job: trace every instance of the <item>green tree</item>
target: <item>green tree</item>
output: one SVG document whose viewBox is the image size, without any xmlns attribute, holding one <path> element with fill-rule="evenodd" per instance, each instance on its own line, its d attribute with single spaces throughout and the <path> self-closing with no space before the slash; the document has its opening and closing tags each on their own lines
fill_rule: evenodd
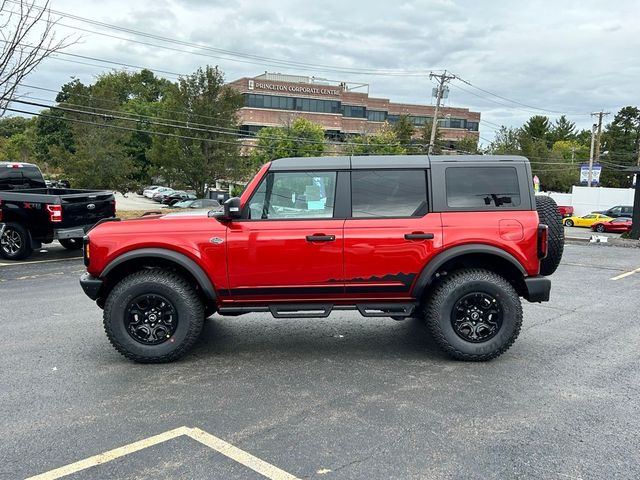
<svg viewBox="0 0 640 480">
<path fill-rule="evenodd" d="M 250 156 L 253 165 L 258 166 L 275 159 L 289 157 L 299 157 L 320 156 L 324 154 L 327 146 L 324 136 L 323 127 L 302 117 L 297 117 L 290 125 L 279 127 L 267 127 L 260 130 L 256 135 L 257 143 Z"/>
<path fill-rule="evenodd" d="M 479 154 L 480 152 L 478 146 L 478 140 L 474 137 L 468 136 L 462 139 L 461 139 L 456 142 L 456 150 L 461 153 L 466 154 Z"/>
<path fill-rule="evenodd" d="M 415 130 L 413 123 L 408 115 L 400 115 L 398 120 L 394 125 L 393 123 L 392 129 L 397 139 L 401 145 L 408 149 L 412 141 Z"/>
<path fill-rule="evenodd" d="M 524 135 L 528 136 L 533 139 L 540 140 L 546 140 L 547 136 L 550 132 L 550 126 L 548 118 L 544 116 L 539 115 L 535 115 L 530 118 L 523 126 L 521 130 Z"/>
<path fill-rule="evenodd" d="M 400 155 L 408 153 L 406 148 L 402 145 L 393 129 L 389 128 L 383 128 L 374 134 L 349 137 L 347 141 L 346 151 L 351 155 Z"/>
<path fill-rule="evenodd" d="M 522 154 L 520 146 L 520 139 L 519 130 L 511 127 L 501 126 L 494 136 L 494 140 L 492 141 L 487 149 L 488 153 L 498 155 L 513 154 L 518 155 Z"/>
<path fill-rule="evenodd" d="M 2 117 L 0 120 L 0 137 L 8 138 L 15 134 L 19 133 L 23 133 L 30 125 L 30 121 L 23 117 Z"/>
<path fill-rule="evenodd" d="M 568 120 L 565 115 L 561 115 L 554 123 L 551 127 L 550 131 L 548 135 L 549 139 L 553 142 L 562 141 L 566 141 L 575 138 L 575 130 L 576 128 L 575 123 Z"/>
<path fill-rule="evenodd" d="M 640 110 L 636 107 L 628 106 L 620 109 L 610 124 L 606 126 L 602 138 L 602 145 L 601 152 L 609 152 L 600 158 L 603 164 L 600 179 L 601 184 L 610 187 L 619 187 L 626 188 L 631 186 L 631 175 L 623 169 L 637 164 L 640 147 Z"/>
<path fill-rule="evenodd" d="M 155 135 L 147 154 L 159 174 L 195 190 L 198 195 L 204 195 L 205 185 L 210 185 L 219 179 L 239 179 L 242 175 L 243 162 L 240 157 L 239 144 L 234 136 L 228 134 L 238 129 L 237 111 L 243 104 L 243 96 L 225 84 L 222 72 L 216 67 L 207 66 L 190 75 L 180 78 L 176 87 L 170 89 L 160 105 L 164 118 L 171 120 L 182 126 L 153 125 L 153 130 L 163 135 Z M 193 128 L 188 125 L 199 125 Z"/>
</svg>

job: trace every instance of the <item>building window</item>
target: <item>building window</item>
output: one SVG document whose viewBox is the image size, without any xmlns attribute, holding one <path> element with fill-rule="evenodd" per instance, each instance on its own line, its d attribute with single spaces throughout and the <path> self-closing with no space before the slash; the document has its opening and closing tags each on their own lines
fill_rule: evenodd
<svg viewBox="0 0 640 480">
<path fill-rule="evenodd" d="M 447 167 L 445 174 L 445 179 L 447 195 L 447 206 L 455 208 L 474 208 L 481 209 L 520 206 L 521 200 L 517 172 L 514 167 Z"/>
<path fill-rule="evenodd" d="M 471 121 L 467 121 L 466 124 L 466 129 L 470 131 L 478 131 L 479 127 L 479 122 Z"/>
<path fill-rule="evenodd" d="M 369 121 L 382 122 L 386 121 L 387 117 L 387 112 L 385 111 L 367 110 L 367 118 Z"/>
<path fill-rule="evenodd" d="M 394 124 L 398 122 L 400 117 L 400 115 L 394 114 L 388 114 L 387 119 L 388 122 L 392 124 Z"/>
<path fill-rule="evenodd" d="M 360 171 L 354 170 L 351 175 L 352 179 L 352 217 L 363 218 L 388 217 L 401 217 L 422 216 L 427 213 L 426 177 L 425 170 L 408 170 Z"/>
<path fill-rule="evenodd" d="M 343 116 L 353 118 L 367 118 L 366 108 L 363 106 L 346 105 L 342 105 L 342 112 Z"/>
<path fill-rule="evenodd" d="M 302 98 L 255 94 L 243 94 L 245 98 L 245 106 L 256 108 L 265 108 L 283 110 L 293 110 L 309 112 L 329 113 L 340 114 L 340 102 L 332 100 L 322 100 Z"/>
<path fill-rule="evenodd" d="M 250 137 L 254 136 L 265 126 L 259 125 L 241 125 L 240 128 L 240 132 L 243 136 Z"/>
</svg>

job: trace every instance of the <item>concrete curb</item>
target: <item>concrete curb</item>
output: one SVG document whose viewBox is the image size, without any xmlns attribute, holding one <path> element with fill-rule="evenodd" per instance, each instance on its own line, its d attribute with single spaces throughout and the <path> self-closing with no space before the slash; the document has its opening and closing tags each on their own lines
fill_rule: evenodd
<svg viewBox="0 0 640 480">
<path fill-rule="evenodd" d="M 640 248 L 640 240 L 627 239 L 617 238 L 613 238 L 609 237 L 607 242 L 597 243 L 591 243 L 589 238 L 577 237 L 565 237 L 565 243 L 571 244 L 584 245 L 607 246 L 611 246 L 629 248 Z"/>
</svg>

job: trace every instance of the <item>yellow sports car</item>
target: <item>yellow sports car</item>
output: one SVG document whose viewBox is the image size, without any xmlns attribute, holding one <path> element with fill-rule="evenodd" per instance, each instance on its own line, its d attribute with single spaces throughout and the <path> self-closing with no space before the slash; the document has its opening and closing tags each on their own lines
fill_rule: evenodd
<svg viewBox="0 0 640 480">
<path fill-rule="evenodd" d="M 573 216 L 563 219 L 563 225 L 570 227 L 574 226 L 579 227 L 591 227 L 595 223 L 608 221 L 613 219 L 605 215 L 593 213 L 582 216 Z"/>
</svg>

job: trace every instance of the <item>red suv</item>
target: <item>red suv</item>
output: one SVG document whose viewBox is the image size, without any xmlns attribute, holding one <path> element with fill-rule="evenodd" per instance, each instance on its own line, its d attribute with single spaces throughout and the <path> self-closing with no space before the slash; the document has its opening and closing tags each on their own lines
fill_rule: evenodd
<svg viewBox="0 0 640 480">
<path fill-rule="evenodd" d="M 462 156 L 349 156 L 339 157 L 279 159 L 264 165 L 239 198 L 229 199 L 223 211 L 151 215 L 121 222 L 105 221 L 90 231 L 83 244 L 87 271 L 80 280 L 85 293 L 104 309 L 104 328 L 113 346 L 126 357 L 139 362 L 167 362 L 184 355 L 198 338 L 205 318 L 213 314 L 236 316 L 251 312 L 268 312 L 277 318 L 326 318 L 334 310 L 356 310 L 365 317 L 423 318 L 440 346 L 455 359 L 480 361 L 495 358 L 507 350 L 518 336 L 522 321 L 521 297 L 535 303 L 549 300 L 550 280 L 542 276 L 553 273 L 561 259 L 564 239 L 560 216 L 552 198 L 534 196 L 529 161 L 522 157 Z"/>
</svg>

